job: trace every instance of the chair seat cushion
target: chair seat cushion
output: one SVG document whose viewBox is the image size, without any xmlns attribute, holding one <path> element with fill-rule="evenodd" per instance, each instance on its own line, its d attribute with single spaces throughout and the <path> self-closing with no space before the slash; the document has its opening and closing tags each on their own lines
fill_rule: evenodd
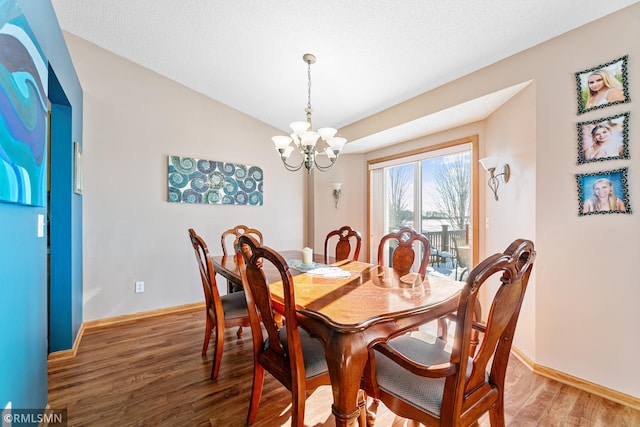
<svg viewBox="0 0 640 427">
<path fill-rule="evenodd" d="M 240 292 L 236 292 L 221 296 L 221 300 L 223 308 L 225 319 L 248 317 L 247 305 L 244 291 Z"/>
<path fill-rule="evenodd" d="M 300 337 L 304 361 L 306 379 L 311 379 L 328 372 L 326 361 L 324 347 L 320 340 L 310 337 L 308 333 L 302 328 L 298 328 Z M 288 349 L 287 340 L 286 327 L 282 327 L 279 331 L 279 338 L 285 349 Z"/>
<path fill-rule="evenodd" d="M 375 353 L 376 381 L 381 389 L 436 417 L 440 416 L 442 398 L 445 382 L 445 378 L 432 378 L 422 377 L 410 372 L 378 351 L 374 349 Z M 444 341 L 434 337 L 434 342 L 430 342 L 409 335 L 405 335 L 388 341 L 388 345 L 412 361 L 424 365 L 432 365 L 449 362 L 451 355 Z M 470 360 L 466 375 L 470 375 L 472 366 Z"/>
</svg>

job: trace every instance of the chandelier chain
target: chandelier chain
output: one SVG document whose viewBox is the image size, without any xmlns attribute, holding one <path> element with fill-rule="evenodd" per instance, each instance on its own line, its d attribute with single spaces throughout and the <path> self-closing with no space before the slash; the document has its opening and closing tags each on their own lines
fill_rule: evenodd
<svg viewBox="0 0 640 427">
<path fill-rule="evenodd" d="M 308 62 L 308 101 L 307 108 L 311 110 L 311 62 Z"/>
</svg>

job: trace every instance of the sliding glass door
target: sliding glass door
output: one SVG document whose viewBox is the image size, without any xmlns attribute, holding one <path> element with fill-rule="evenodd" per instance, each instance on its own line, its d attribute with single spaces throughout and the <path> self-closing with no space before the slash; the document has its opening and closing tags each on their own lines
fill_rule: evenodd
<svg viewBox="0 0 640 427">
<path fill-rule="evenodd" d="M 443 274 L 457 279 L 464 278 L 464 273 L 473 262 L 477 231 L 477 221 L 473 219 L 477 204 L 474 181 L 478 172 L 472 159 L 477 158 L 476 149 L 477 138 L 474 137 L 420 151 L 369 162 L 370 208 L 369 224 L 371 240 L 370 249 L 370 259 L 377 260 L 377 243 L 383 235 L 404 227 L 411 227 L 428 238 L 431 244 L 429 274 Z M 422 255 L 417 253 L 416 268 Z M 384 262 L 389 262 L 386 256 Z"/>
</svg>

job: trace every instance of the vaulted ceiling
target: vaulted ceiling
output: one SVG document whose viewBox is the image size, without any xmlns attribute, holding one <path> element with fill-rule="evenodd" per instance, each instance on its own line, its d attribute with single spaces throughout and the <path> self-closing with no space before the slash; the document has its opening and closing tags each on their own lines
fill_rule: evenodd
<svg viewBox="0 0 640 427">
<path fill-rule="evenodd" d="M 302 59 L 303 53 L 312 52 L 318 60 L 311 68 L 314 127 L 342 127 L 632 4 L 638 0 L 479 0 L 322 0 L 232 0 L 52 0 L 61 28 L 66 31 L 288 133 L 290 122 L 303 119 L 307 101 L 307 66 Z M 515 92 L 507 89 L 494 97 L 476 101 L 473 112 L 491 111 Z M 438 122 L 462 115 L 443 112 Z M 430 132 L 426 123 L 413 132 Z M 356 143 L 349 147 L 352 152 L 362 151 Z"/>
</svg>

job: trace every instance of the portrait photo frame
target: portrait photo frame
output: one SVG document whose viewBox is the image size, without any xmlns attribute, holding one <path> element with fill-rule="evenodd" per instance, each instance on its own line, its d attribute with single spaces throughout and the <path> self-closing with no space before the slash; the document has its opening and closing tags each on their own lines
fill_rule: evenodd
<svg viewBox="0 0 640 427">
<path fill-rule="evenodd" d="M 81 195 L 83 194 L 83 173 L 82 158 L 83 154 L 82 150 L 82 146 L 79 142 L 74 142 L 74 193 Z"/>
<path fill-rule="evenodd" d="M 622 103 L 626 103 L 630 102 L 627 73 L 628 54 L 606 63 L 581 71 L 575 73 L 576 86 L 577 90 L 578 114 Z M 600 88 L 595 92 L 590 90 L 589 83 L 591 78 L 595 84 L 601 84 Z"/>
<path fill-rule="evenodd" d="M 628 188 L 628 167 L 620 169 L 580 174 L 575 174 L 578 191 L 579 216 L 599 214 L 632 213 L 630 204 Z"/>
<path fill-rule="evenodd" d="M 628 143 L 629 127 L 629 111 L 621 114 L 577 123 L 578 156 L 577 163 L 581 164 L 593 162 L 612 160 L 626 159 L 630 158 Z"/>
</svg>

